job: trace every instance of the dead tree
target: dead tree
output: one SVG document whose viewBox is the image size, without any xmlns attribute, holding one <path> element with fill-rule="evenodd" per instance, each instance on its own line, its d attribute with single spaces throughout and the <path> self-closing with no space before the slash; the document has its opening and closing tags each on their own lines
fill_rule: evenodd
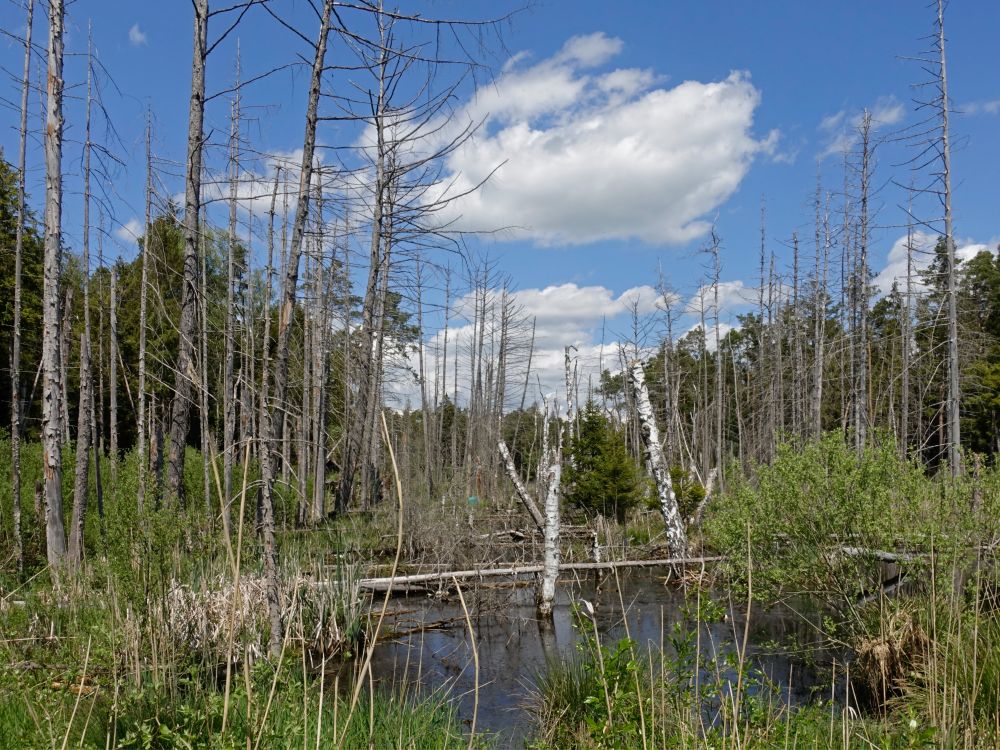
<svg viewBox="0 0 1000 750">
<path fill-rule="evenodd" d="M 538 609 L 540 617 L 551 617 L 561 557 L 559 544 L 560 526 L 560 512 L 562 433 L 557 431 L 557 447 L 551 450 L 547 444 L 543 445 L 543 454 L 546 458 L 547 468 L 545 475 L 546 485 L 542 584 L 539 599 Z"/>
<path fill-rule="evenodd" d="M 83 198 L 82 287 L 84 328 L 80 343 L 79 368 L 79 400 L 75 458 L 74 498 L 67 560 L 72 567 L 80 568 L 84 557 L 84 529 L 88 499 L 89 455 L 92 445 L 93 387 L 90 356 L 91 352 L 90 300 L 89 291 L 90 262 L 89 243 L 90 226 L 91 132 L 92 78 L 92 63 L 88 39 L 87 92 L 84 137 L 83 175 L 84 179 Z"/>
<path fill-rule="evenodd" d="M 860 454 L 866 445 L 871 416 L 870 394 L 869 329 L 869 279 L 868 248 L 870 235 L 869 220 L 870 190 L 874 145 L 872 141 L 872 114 L 865 109 L 859 129 L 860 142 L 859 189 L 859 223 L 857 229 L 857 258 L 853 277 L 854 301 L 856 312 L 854 337 L 856 374 L 854 403 L 855 407 L 854 423 L 856 448 Z"/>
<path fill-rule="evenodd" d="M 665 526 L 668 548 L 672 556 L 685 557 L 688 551 L 687 540 L 668 468 L 665 461 L 659 438 L 659 434 L 646 385 L 642 362 L 635 358 L 629 365 L 629 374 L 636 402 L 636 415 L 640 428 L 648 465 L 652 471 L 657 490 L 661 512 Z"/>
<path fill-rule="evenodd" d="M 191 394 L 195 378 L 194 348 L 197 329 L 197 311 L 199 264 L 200 200 L 204 140 L 203 125 L 205 102 L 205 70 L 208 51 L 208 25 L 209 15 L 208 0 L 193 0 L 194 17 L 193 36 L 193 49 L 188 127 L 183 228 L 184 242 L 184 256 L 180 318 L 178 326 L 179 339 L 169 426 L 167 472 L 166 481 L 168 494 L 179 502 L 183 502 L 183 486 L 185 447 L 190 424 Z"/>
<path fill-rule="evenodd" d="M 264 410 L 264 422 L 261 426 L 261 436 L 268 454 L 262 464 L 261 504 L 262 513 L 261 526 L 270 629 L 269 649 L 274 657 L 280 653 L 282 640 L 282 600 L 278 578 L 278 557 L 275 529 L 273 497 L 277 453 L 282 436 L 283 421 L 276 412 L 284 413 L 286 406 L 289 352 L 300 260 L 309 208 L 313 175 L 319 100 L 334 0 L 325 0 L 313 60 L 306 115 L 306 121 L 297 200 L 280 306 L 274 364 L 272 407 Z"/>
<path fill-rule="evenodd" d="M 236 309 L 235 301 L 237 234 L 237 196 L 239 173 L 239 127 L 240 107 L 239 84 L 239 63 L 237 58 L 235 93 L 231 105 L 231 114 L 229 156 L 229 175 L 230 185 L 227 248 L 227 272 L 224 367 L 222 387 L 223 421 L 223 482 L 224 524 L 228 524 L 228 510 L 232 497 L 233 468 L 235 457 L 234 438 L 236 415 L 235 381 L 234 376 Z"/>
<path fill-rule="evenodd" d="M 63 78 L 63 44 L 64 0 L 49 0 L 49 33 L 45 148 L 46 168 L 42 354 L 43 400 L 42 429 L 47 555 L 53 577 L 57 582 L 66 554 L 66 537 L 63 517 L 62 476 L 62 363 L 60 357 L 61 326 L 60 293 L 62 254 L 61 240 L 62 192 Z"/>
<path fill-rule="evenodd" d="M 117 309 L 118 305 L 117 296 L 117 264 L 110 269 L 109 321 L 109 446 L 112 478 L 117 480 L 117 473 L 119 457 L 118 412 L 118 364 L 119 350 Z"/>
<path fill-rule="evenodd" d="M 952 213 L 950 132 L 949 125 L 949 104 L 944 13 L 945 0 L 937 0 L 937 28 L 936 43 L 939 61 L 937 78 L 939 94 L 936 100 L 940 123 L 940 133 L 939 142 L 941 169 L 940 175 L 946 255 L 948 335 L 948 381 L 946 414 L 947 430 L 948 462 L 953 477 L 957 477 L 962 471 L 961 461 L 960 384 L 960 366 L 958 345 L 957 282 L 958 275 Z"/>
<path fill-rule="evenodd" d="M 150 237 L 152 232 L 151 215 L 152 191 L 151 126 L 151 115 L 147 109 L 147 117 L 145 138 L 146 170 L 144 233 L 141 251 L 141 262 L 139 336 L 137 400 L 138 401 L 137 434 L 138 473 L 137 504 L 138 516 L 143 518 L 147 485 L 147 473 L 149 450 L 147 439 L 146 363 L 147 355 L 147 328 Z"/>
<path fill-rule="evenodd" d="M 18 153 L 17 217 L 15 232 L 15 250 L 12 346 L 11 355 L 11 443 L 12 465 L 12 517 L 15 551 L 18 573 L 22 573 L 24 566 L 24 554 L 21 527 L 21 463 L 20 459 L 21 415 L 20 359 L 21 349 L 22 277 L 25 218 L 25 185 L 28 99 L 30 85 L 31 47 L 33 20 L 34 0 L 28 0 L 26 16 L 25 54 L 22 82 L 20 115 L 20 131 Z"/>
</svg>

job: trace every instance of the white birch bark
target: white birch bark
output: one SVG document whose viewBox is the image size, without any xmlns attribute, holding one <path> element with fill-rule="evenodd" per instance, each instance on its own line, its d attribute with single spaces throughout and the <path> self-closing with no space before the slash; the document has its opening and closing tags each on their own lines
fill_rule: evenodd
<svg viewBox="0 0 1000 750">
<path fill-rule="evenodd" d="M 666 530 L 668 548 L 671 556 L 684 557 L 688 554 L 687 540 L 671 479 L 663 454 L 654 415 L 645 381 L 643 367 L 641 361 L 636 359 L 629 364 L 629 373 L 635 395 L 636 410 L 647 460 L 652 469 L 657 490 L 660 507 Z"/>
<path fill-rule="evenodd" d="M 559 451 L 556 451 L 548 470 L 548 481 L 545 508 L 543 574 L 541 591 L 538 608 L 539 614 L 544 617 L 551 617 L 555 593 L 555 589 L 560 563 L 559 537 L 560 529 L 559 501 L 561 476 L 561 464 Z"/>
<path fill-rule="evenodd" d="M 513 459 L 505 442 L 500 439 L 498 446 L 501 457 L 510 479 L 514 486 L 519 498 L 540 531 L 545 532 L 545 520 L 520 478 L 517 472 Z"/>
</svg>

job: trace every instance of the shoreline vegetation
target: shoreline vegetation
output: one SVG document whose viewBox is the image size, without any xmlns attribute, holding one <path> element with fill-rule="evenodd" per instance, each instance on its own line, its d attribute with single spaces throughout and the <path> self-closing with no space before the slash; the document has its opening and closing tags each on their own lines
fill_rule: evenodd
<svg viewBox="0 0 1000 750">
<path fill-rule="evenodd" d="M 951 122 L 944 0 L 906 11 L 927 14 L 926 51 L 913 63 L 916 118 L 890 95 L 856 115 L 845 108 L 819 126 L 838 153 L 781 200 L 808 210 L 769 228 L 762 195 L 759 234 L 743 205 L 725 207 L 756 159 L 790 165 L 800 142 L 753 132 L 761 93 L 738 67 L 723 80 L 673 82 L 652 68 L 601 68 L 625 43 L 601 31 L 566 39 L 551 58 L 507 53 L 503 31 L 529 14 L 503 4 L 495 18 L 437 17 L 472 4 L 419 2 L 391 8 L 380 0 L 191 0 L 190 94 L 170 102 L 171 80 L 144 76 L 145 92 L 122 92 L 78 13 L 106 13 L 102 3 L 13 1 L 2 54 L 24 58 L 0 104 L 19 115 L 17 154 L 0 162 L 0 748 L 183 750 L 502 748 L 572 750 L 997 750 L 1000 726 L 1000 249 L 956 240 L 952 198 Z M 608 264 L 633 243 L 698 250 L 698 278 L 660 273 L 625 291 L 571 283 L 520 292 L 492 253 L 494 239 L 517 238 L 535 209 L 556 217 L 572 197 L 581 227 L 535 227 L 537 245 L 593 240 Z M 463 224 L 464 200 L 508 212 L 497 188 L 519 192 L 503 228 Z M 905 227 L 881 276 L 872 260 L 888 226 Z M 187 112 L 183 148 L 159 130 L 169 107 Z M 736 281 L 724 281 L 723 260 L 759 241 Z M 626 207 L 621 220 L 646 226 L 604 226 L 609 190 Z M 599 278 L 557 252 L 561 280 Z M 134 60 L 148 40 L 137 22 L 128 32 Z M 611 174 L 622 155 L 634 161 L 635 174 Z M 158 72 L 187 75 L 164 54 Z M 984 113 L 1000 102 L 969 102 Z"/>
<path fill-rule="evenodd" d="M 902 461 L 889 441 L 857 458 L 844 436 L 833 433 L 815 443 L 781 448 L 775 460 L 732 484 L 709 504 L 691 545 L 712 561 L 663 569 L 663 585 L 681 594 L 685 603 L 659 645 L 598 628 L 592 604 L 581 596 L 570 603 L 578 639 L 573 656 L 554 656 L 532 676 L 522 709 L 533 726 L 525 741 L 532 748 L 609 747 L 858 747 L 993 747 L 997 741 L 1000 615 L 994 542 L 1000 532 L 1000 474 L 992 469 L 966 481 L 926 475 L 916 464 Z M 150 509 L 145 524 L 135 524 L 134 507 L 110 491 L 103 525 L 94 517 L 86 532 L 94 550 L 85 574 L 52 587 L 42 566 L 21 582 L 5 574 L 0 620 L 4 634 L 0 682 L 0 734 L 22 747 L 298 747 L 302 746 L 405 747 L 497 746 L 487 733 L 469 734 L 470 717 L 460 717 L 449 692 L 376 680 L 367 665 L 376 641 L 405 637 L 382 623 L 390 587 L 363 585 L 373 574 L 393 577 L 394 537 L 405 546 L 392 508 L 349 514 L 307 530 L 289 529 L 281 535 L 286 629 L 279 659 L 268 658 L 267 591 L 256 563 L 244 563 L 236 579 L 216 522 L 197 501 L 184 511 Z M 451 538 L 456 549 L 446 556 L 432 546 L 411 549 L 395 576 L 422 575 L 414 606 L 440 596 L 475 603 L 447 627 L 475 636 L 479 620 L 510 605 L 489 578 L 446 574 L 458 562 L 485 569 L 514 545 L 526 561 L 541 554 L 544 538 L 531 534 L 531 521 L 510 495 L 469 508 L 430 502 L 413 509 L 418 538 Z M 655 497 L 619 522 L 568 511 L 561 586 L 575 587 L 574 576 L 595 576 L 590 528 L 600 528 L 604 586 L 621 594 L 618 561 L 653 559 L 663 543 Z M 832 687 L 803 702 L 775 692 L 756 664 L 746 641 L 757 608 L 802 601 L 817 614 L 806 638 L 772 645 L 819 673 Z M 700 641 L 705 624 L 724 617 L 728 605 L 733 648 L 719 651 Z M 130 456 L 119 467 L 119 483 L 128 493 L 138 463 Z M 258 539 L 244 532 L 239 559 L 254 561 Z M 26 478 L 33 482 L 39 445 L 26 444 Z M 535 588 L 542 565 L 511 586 Z M 601 617 L 619 620 L 630 604 L 623 600 Z M 525 529 L 516 539 L 495 532 L 510 530 L 513 518 Z M 252 529 L 255 509 L 246 507 L 242 524 Z M 28 539 L 40 527 L 27 516 Z"/>
</svg>

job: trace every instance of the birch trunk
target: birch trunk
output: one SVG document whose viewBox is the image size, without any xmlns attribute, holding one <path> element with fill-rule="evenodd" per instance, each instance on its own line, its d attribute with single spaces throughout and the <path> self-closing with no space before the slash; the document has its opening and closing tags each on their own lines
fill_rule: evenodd
<svg viewBox="0 0 1000 750">
<path fill-rule="evenodd" d="M 633 360 L 629 366 L 629 372 L 633 387 L 636 404 L 636 410 L 647 460 L 652 470 L 666 531 L 668 549 L 672 556 L 685 557 L 688 552 L 687 540 L 668 468 L 665 462 L 659 439 L 658 430 L 649 397 L 641 361 Z"/>
<path fill-rule="evenodd" d="M 556 450 L 553 454 L 552 462 L 548 468 L 548 478 L 545 508 L 543 575 L 540 599 L 538 607 L 539 615 L 543 617 L 551 617 L 560 562 L 559 536 L 560 530 L 560 511 L 559 507 L 560 493 L 561 469 L 560 451 Z"/>
<path fill-rule="evenodd" d="M 519 498 L 538 529 L 545 533 L 546 521 L 518 475 L 513 459 L 505 442 L 501 439 L 497 445 L 503 462 L 509 477 L 514 486 Z"/>
</svg>

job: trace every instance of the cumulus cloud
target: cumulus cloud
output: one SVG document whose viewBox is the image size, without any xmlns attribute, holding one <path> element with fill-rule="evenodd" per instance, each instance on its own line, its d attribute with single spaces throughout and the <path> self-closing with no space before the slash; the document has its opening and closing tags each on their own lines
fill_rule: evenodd
<svg viewBox="0 0 1000 750">
<path fill-rule="evenodd" d="M 746 308 L 756 303 L 757 287 L 747 286 L 743 280 L 720 281 L 718 291 L 718 298 L 719 316 L 725 316 Z M 703 285 L 692 295 L 687 304 L 686 309 L 690 314 L 698 314 L 703 303 L 707 314 L 714 316 L 715 291 L 712 285 Z"/>
<path fill-rule="evenodd" d="M 294 211 L 298 193 L 302 156 L 302 148 L 286 151 L 275 151 L 265 156 L 258 166 L 241 170 L 236 185 L 236 198 L 238 210 L 244 214 L 251 212 L 258 217 L 268 214 L 274 194 L 276 177 L 277 183 L 276 211 L 281 212 L 286 202 L 290 212 Z M 206 201 L 227 203 L 231 198 L 231 186 L 228 174 L 221 174 L 203 182 L 203 193 Z M 322 160 L 318 155 L 313 162 L 317 167 L 321 165 Z M 320 178 L 319 173 L 314 171 L 314 185 Z"/>
<path fill-rule="evenodd" d="M 642 318 L 656 312 L 659 295 L 651 286 L 636 286 L 618 293 L 604 286 L 583 286 L 567 283 L 540 288 L 530 288 L 508 293 L 508 300 L 517 311 L 516 316 L 522 323 L 514 354 L 506 360 L 508 407 L 515 408 L 519 404 L 525 380 L 531 322 L 535 325 L 527 403 L 537 400 L 541 394 L 554 395 L 562 401 L 565 389 L 564 368 L 565 347 L 571 346 L 577 369 L 581 399 L 585 398 L 589 382 L 597 383 L 602 369 L 619 369 L 619 347 L 626 337 L 621 333 L 630 327 L 628 320 L 633 307 Z M 462 390 L 470 383 L 471 351 L 478 343 L 472 317 L 477 302 L 471 294 L 456 301 L 448 334 L 448 391 L 452 389 L 454 358 L 458 352 L 460 401 L 465 402 L 468 394 Z M 425 341 L 425 369 L 431 393 L 441 374 L 435 372 L 435 357 L 443 352 L 443 331 L 439 330 Z M 394 381 L 390 390 L 396 402 L 416 404 L 419 398 L 419 385 L 403 375 Z M 491 360 L 491 347 L 497 343 L 488 323 L 484 343 L 487 359 Z M 414 351 L 408 353 L 407 369 L 412 373 L 419 370 L 418 354 Z M 499 307 L 500 292 L 492 292 L 490 301 Z"/>
<path fill-rule="evenodd" d="M 719 82 L 685 81 L 671 88 L 661 87 L 659 77 L 650 70 L 633 68 L 597 70 L 622 49 L 622 41 L 599 33 L 570 39 L 553 57 L 525 66 L 525 55 L 514 56 L 496 83 L 480 88 L 455 118 L 455 126 L 469 122 L 483 122 L 479 132 L 447 157 L 444 183 L 453 196 L 471 189 L 497 170 L 483 187 L 449 206 L 446 219 L 465 230 L 511 229 L 504 237 L 531 239 L 542 245 L 570 245 L 632 238 L 656 245 L 684 243 L 705 233 L 710 226 L 704 217 L 719 207 L 738 188 L 756 156 L 773 151 L 777 133 L 760 140 L 752 132 L 754 113 L 762 98 L 746 73 L 735 72 Z"/>
<path fill-rule="evenodd" d="M 898 283 L 900 290 L 905 285 L 907 272 L 907 236 L 903 235 L 893 243 L 888 255 L 886 265 L 876 276 L 875 284 L 881 293 L 886 294 L 891 291 L 893 283 Z M 934 249 L 939 235 L 917 230 L 910 238 L 913 277 L 912 282 L 918 290 L 924 287 L 918 273 L 930 266 L 934 256 Z M 982 243 L 977 243 L 966 240 L 957 242 L 956 257 L 960 262 L 969 260 L 984 250 L 995 252 L 994 248 Z"/>
<path fill-rule="evenodd" d="M 852 112 L 844 109 L 821 118 L 818 128 L 825 140 L 825 144 L 819 155 L 820 160 L 833 155 L 838 155 L 851 150 L 858 141 L 859 129 L 862 124 L 865 110 Z M 871 115 L 873 131 L 898 124 L 905 116 L 905 107 L 894 95 L 878 97 L 873 106 L 865 108 Z"/>
<path fill-rule="evenodd" d="M 123 224 L 117 227 L 114 231 L 115 237 L 125 244 L 134 244 L 139 237 L 143 234 L 143 223 L 137 218 L 133 217 Z"/>
<path fill-rule="evenodd" d="M 128 37 L 129 41 L 132 46 L 141 46 L 147 44 L 147 34 L 141 30 L 138 23 L 134 23 L 130 28 L 128 32 Z"/>
<path fill-rule="evenodd" d="M 978 115 L 982 114 L 993 115 L 1000 113 L 1000 99 L 994 100 L 973 101 L 957 107 L 956 111 L 961 114 L 974 115 Z"/>
</svg>

